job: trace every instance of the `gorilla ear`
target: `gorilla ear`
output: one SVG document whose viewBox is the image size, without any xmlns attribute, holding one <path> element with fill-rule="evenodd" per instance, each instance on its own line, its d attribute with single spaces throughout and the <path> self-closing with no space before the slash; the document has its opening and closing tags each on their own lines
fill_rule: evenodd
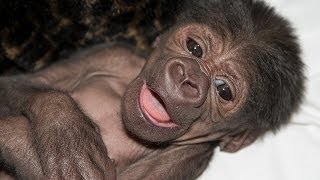
<svg viewBox="0 0 320 180">
<path fill-rule="evenodd" d="M 241 149 L 245 147 L 246 147 L 252 143 L 258 138 L 259 134 L 257 131 L 251 131 L 247 130 L 240 133 L 233 135 L 229 135 L 222 137 L 222 138 L 219 144 L 221 151 L 229 152 L 231 153 L 236 152 Z"/>
</svg>

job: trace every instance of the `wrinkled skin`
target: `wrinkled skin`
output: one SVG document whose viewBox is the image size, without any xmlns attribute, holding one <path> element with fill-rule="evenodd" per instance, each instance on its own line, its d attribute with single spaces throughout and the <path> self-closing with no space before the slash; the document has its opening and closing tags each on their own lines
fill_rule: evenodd
<svg viewBox="0 0 320 180">
<path fill-rule="evenodd" d="M 66 60 L 35 73 L 17 77 L 5 77 L 0 79 L 0 121 L 1 165 L 19 178 L 28 179 L 80 179 L 194 179 L 200 175 L 207 165 L 215 147 L 219 145 L 222 150 L 234 152 L 252 143 L 259 136 L 270 130 L 274 130 L 285 124 L 300 102 L 303 86 L 295 87 L 303 82 L 302 65 L 298 56 L 297 44 L 291 34 L 291 29 L 286 29 L 286 21 L 282 22 L 283 32 L 270 33 L 270 39 L 287 38 L 285 47 L 270 42 L 265 33 L 260 37 L 258 31 L 261 20 L 250 13 L 244 15 L 241 3 L 248 12 L 256 10 L 248 1 L 225 1 L 209 6 L 205 0 L 199 4 L 212 9 L 214 23 L 207 23 L 190 18 L 183 14 L 177 24 L 160 36 L 155 45 L 154 51 L 147 57 L 143 56 L 133 48 L 123 45 L 99 45 L 83 51 Z M 280 64 L 272 66 L 262 66 L 260 60 L 264 52 L 273 48 L 279 49 L 275 52 L 261 61 Z M 225 22 L 218 16 L 225 13 L 231 15 L 240 26 L 231 26 L 227 15 Z M 251 28 L 247 25 L 240 28 L 247 20 L 254 24 Z M 278 80 L 287 82 L 286 86 L 277 86 Z M 261 113 L 274 107 L 277 109 L 268 114 Z M 189 5 L 186 14 L 197 9 Z M 244 22 L 235 19 L 243 15 Z M 209 13 L 199 11 L 200 17 Z M 241 9 L 234 9 L 230 12 L 230 7 L 237 7 Z M 279 19 L 275 15 L 274 24 Z M 271 78 L 274 73 L 278 79 Z M 271 94 L 273 98 L 264 98 Z M 285 54 L 288 58 L 280 59 Z M 271 75 L 262 74 L 270 71 Z M 253 50 L 248 53 L 247 49 Z"/>
</svg>

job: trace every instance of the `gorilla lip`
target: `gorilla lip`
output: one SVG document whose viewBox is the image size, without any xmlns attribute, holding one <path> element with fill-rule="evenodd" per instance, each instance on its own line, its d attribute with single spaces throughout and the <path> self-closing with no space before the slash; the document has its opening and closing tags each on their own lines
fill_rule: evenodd
<svg viewBox="0 0 320 180">
<path fill-rule="evenodd" d="M 146 84 L 144 83 L 141 89 L 139 100 L 141 110 L 148 120 L 153 124 L 160 127 L 172 128 L 178 126 L 171 120 L 170 116 L 167 111 L 163 102 L 161 99 L 158 94 L 148 88 Z"/>
</svg>

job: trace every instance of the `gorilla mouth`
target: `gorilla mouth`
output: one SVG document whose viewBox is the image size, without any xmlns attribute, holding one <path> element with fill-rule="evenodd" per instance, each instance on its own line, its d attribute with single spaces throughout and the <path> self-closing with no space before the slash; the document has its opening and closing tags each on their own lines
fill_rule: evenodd
<svg viewBox="0 0 320 180">
<path fill-rule="evenodd" d="M 172 120 L 165 107 L 165 105 L 158 94 L 152 91 L 144 84 L 141 89 L 139 101 L 140 101 L 140 107 L 143 113 L 150 122 L 155 125 L 161 127 L 172 128 L 178 126 Z"/>
</svg>

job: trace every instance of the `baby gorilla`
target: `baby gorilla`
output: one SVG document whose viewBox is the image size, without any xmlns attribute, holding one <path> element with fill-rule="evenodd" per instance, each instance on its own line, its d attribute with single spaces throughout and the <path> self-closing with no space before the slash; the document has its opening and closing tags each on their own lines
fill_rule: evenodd
<svg viewBox="0 0 320 180">
<path fill-rule="evenodd" d="M 55 179 L 194 179 L 200 175 L 206 167 L 217 144 L 224 151 L 234 152 L 250 144 L 258 137 L 270 130 L 274 131 L 287 122 L 301 101 L 304 87 L 303 64 L 299 58 L 300 50 L 289 23 L 260 1 L 242 0 L 203 0 L 201 1 L 187 1 L 182 4 L 175 24 L 156 41 L 154 51 L 146 58 L 138 53 L 134 48 L 123 45 L 99 45 L 79 53 L 68 59 L 39 72 L 17 77 L 3 77 L 0 81 L 1 153 L 0 164 L 19 178 L 34 179 L 50 178 Z"/>
</svg>

